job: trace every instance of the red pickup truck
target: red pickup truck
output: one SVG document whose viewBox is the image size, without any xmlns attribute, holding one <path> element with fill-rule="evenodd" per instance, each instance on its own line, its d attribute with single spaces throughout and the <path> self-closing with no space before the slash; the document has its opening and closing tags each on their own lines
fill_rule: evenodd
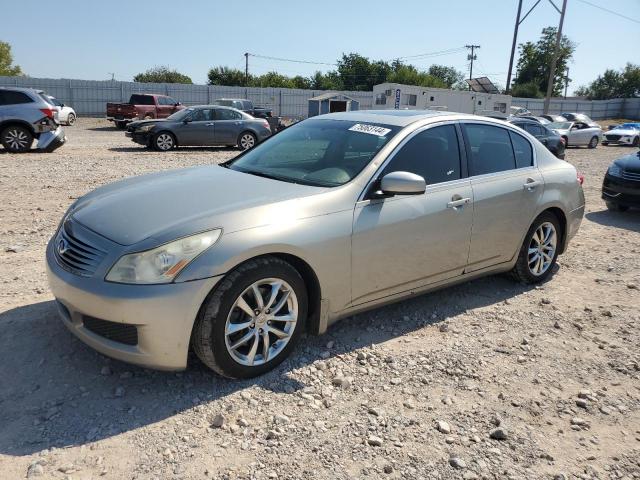
<svg viewBox="0 0 640 480">
<path fill-rule="evenodd" d="M 166 118 L 177 111 L 185 108 L 181 103 L 170 97 L 162 95 L 150 94 L 132 94 L 128 103 L 107 103 L 106 108 L 106 119 L 114 122 L 116 127 L 123 130 L 129 122 L 143 119 Z"/>
</svg>

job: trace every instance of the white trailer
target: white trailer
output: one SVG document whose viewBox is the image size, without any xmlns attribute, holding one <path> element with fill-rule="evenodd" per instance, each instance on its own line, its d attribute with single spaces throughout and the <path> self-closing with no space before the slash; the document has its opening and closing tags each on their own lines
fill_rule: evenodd
<svg viewBox="0 0 640 480">
<path fill-rule="evenodd" d="M 512 97 L 509 95 L 482 93 L 470 91 L 460 91 L 437 88 L 425 87 L 392 83 L 383 83 L 373 87 L 373 109 L 426 109 L 445 110 L 455 112 L 477 114 L 489 111 L 498 111 L 508 115 L 511 104 Z"/>
</svg>

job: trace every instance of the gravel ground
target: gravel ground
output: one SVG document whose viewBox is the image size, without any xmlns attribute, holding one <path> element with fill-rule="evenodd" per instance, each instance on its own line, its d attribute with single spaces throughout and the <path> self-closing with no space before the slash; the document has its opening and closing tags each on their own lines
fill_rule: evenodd
<svg viewBox="0 0 640 480">
<path fill-rule="evenodd" d="M 325 336 L 304 338 L 296 352 L 275 371 L 252 381 L 222 380 L 193 359 L 186 373 L 152 372 L 105 358 L 77 341 L 58 320 L 44 274 L 44 247 L 71 200 L 98 186 L 130 175 L 220 161 L 236 154 L 234 149 L 185 149 L 163 155 L 138 148 L 103 120 L 82 119 L 67 130 L 69 142 L 53 154 L 0 155 L 0 326 L 0 476 L 4 479 L 34 478 L 69 479 L 337 479 L 356 478 L 435 479 L 640 478 L 640 211 L 609 214 L 600 198 L 600 182 L 610 160 L 632 150 L 618 147 L 568 150 L 567 159 L 586 175 L 587 212 L 582 226 L 550 282 L 535 288 L 515 284 L 503 276 L 489 277 L 347 319 L 333 326 Z"/>
</svg>

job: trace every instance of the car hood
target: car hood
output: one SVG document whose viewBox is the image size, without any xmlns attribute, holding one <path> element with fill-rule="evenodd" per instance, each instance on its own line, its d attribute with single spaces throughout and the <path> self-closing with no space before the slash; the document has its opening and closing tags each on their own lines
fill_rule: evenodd
<svg viewBox="0 0 640 480">
<path fill-rule="evenodd" d="M 621 167 L 624 171 L 634 173 L 640 173 L 640 152 L 627 155 L 615 160 L 613 163 Z"/>
<path fill-rule="evenodd" d="M 606 131 L 605 134 L 611 134 L 629 136 L 633 136 L 639 134 L 640 132 L 639 130 L 630 128 L 616 128 L 618 129 L 614 129 Z"/>
<path fill-rule="evenodd" d="M 142 120 L 134 121 L 129 123 L 128 126 L 133 128 L 137 128 L 146 124 L 155 124 L 159 123 L 166 122 L 166 119 L 150 119 L 146 120 Z"/>
<path fill-rule="evenodd" d="M 264 178 L 214 165 L 177 170 L 130 178 L 99 188 L 79 199 L 72 209 L 72 218 L 91 230 L 121 245 L 131 245 L 152 237 L 162 242 L 208 229 L 221 228 L 226 232 L 255 227 L 265 223 L 266 216 L 261 216 L 259 210 L 270 209 L 271 215 L 276 211 L 279 203 L 324 192 L 327 188 L 301 185 Z"/>
</svg>

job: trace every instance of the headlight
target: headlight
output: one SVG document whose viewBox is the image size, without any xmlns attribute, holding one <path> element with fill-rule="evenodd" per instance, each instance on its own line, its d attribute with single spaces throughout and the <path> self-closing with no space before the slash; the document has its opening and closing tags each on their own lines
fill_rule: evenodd
<svg viewBox="0 0 640 480">
<path fill-rule="evenodd" d="M 139 132 L 143 133 L 148 132 L 156 126 L 155 124 L 147 124 L 138 128 L 138 132 Z"/>
<path fill-rule="evenodd" d="M 620 177 L 622 174 L 622 170 L 620 166 L 613 164 L 608 169 L 608 174 L 611 176 Z"/>
<path fill-rule="evenodd" d="M 216 242 L 221 234 L 222 230 L 218 229 L 186 237 L 147 251 L 130 254 L 122 256 L 110 270 L 106 277 L 107 281 L 132 284 L 151 284 L 170 283 L 190 262 Z"/>
</svg>

